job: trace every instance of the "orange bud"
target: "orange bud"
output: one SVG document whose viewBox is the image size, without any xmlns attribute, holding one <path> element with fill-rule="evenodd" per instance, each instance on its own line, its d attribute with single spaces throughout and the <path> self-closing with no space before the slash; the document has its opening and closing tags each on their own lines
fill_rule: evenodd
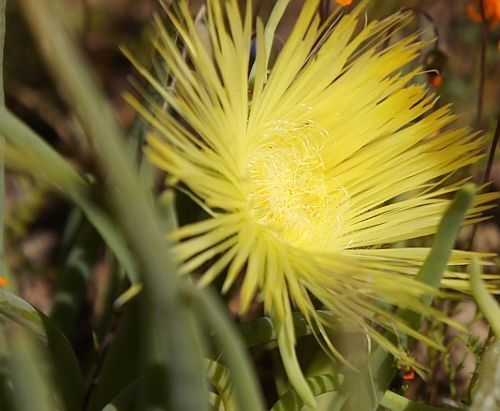
<svg viewBox="0 0 500 411">
<path fill-rule="evenodd" d="M 342 6 L 347 6 L 352 4 L 352 0 L 336 0 L 337 3 Z"/>
<path fill-rule="evenodd" d="M 410 381 L 414 379 L 415 377 L 415 371 L 412 369 L 411 369 L 406 372 L 403 372 L 401 375 L 402 379 L 406 381 Z"/>
<path fill-rule="evenodd" d="M 435 88 L 439 88 L 442 84 L 443 80 L 443 76 L 439 74 L 438 74 L 431 76 L 429 79 L 430 84 Z"/>
<path fill-rule="evenodd" d="M 6 278 L 2 277 L 0 277 L 0 287 L 6 286 L 8 282 Z"/>
</svg>

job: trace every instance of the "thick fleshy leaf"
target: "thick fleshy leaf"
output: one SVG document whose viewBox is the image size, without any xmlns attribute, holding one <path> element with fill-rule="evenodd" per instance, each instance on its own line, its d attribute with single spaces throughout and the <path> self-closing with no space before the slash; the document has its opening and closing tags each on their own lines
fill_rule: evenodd
<svg viewBox="0 0 500 411">
<path fill-rule="evenodd" d="M 255 374 L 242 340 L 238 334 L 234 326 L 227 317 L 225 310 L 218 298 L 211 290 L 199 290 L 194 288 L 188 287 L 188 291 L 197 307 L 200 313 L 202 313 L 207 325 L 213 330 L 215 340 L 230 371 L 232 376 L 232 382 L 234 393 L 235 403 L 239 411 L 255 411 L 264 410 L 264 401 L 258 386 Z"/>
<path fill-rule="evenodd" d="M 471 279 L 473 295 L 480 310 L 488 322 L 495 336 L 500 340 L 500 307 L 496 301 L 487 289 L 481 278 L 482 275 L 481 268 L 476 257 L 472 262 L 469 271 Z"/>
<path fill-rule="evenodd" d="M 427 405 L 423 403 L 419 402 L 413 401 L 405 397 L 399 395 L 391 391 L 386 391 L 383 398 L 382 397 L 381 405 L 390 411 L 466 411 L 462 408 L 446 408 Z"/>
<path fill-rule="evenodd" d="M 307 382 L 314 396 L 317 397 L 328 392 L 337 391 L 340 389 L 343 381 L 343 376 L 340 375 L 325 374 L 307 378 Z M 304 403 L 302 397 L 298 395 L 294 389 L 289 389 L 271 409 L 271 411 L 298 411 L 302 410 Z"/>
<path fill-rule="evenodd" d="M 82 403 L 74 402 L 71 404 L 65 404 L 61 397 L 61 393 L 56 386 L 52 384 L 53 380 L 47 372 L 47 368 L 52 362 L 41 350 L 40 343 L 31 332 L 17 324 L 9 324 L 7 332 L 9 349 L 10 351 L 10 370 L 12 379 L 13 391 L 13 400 L 16 411 L 63 411 L 73 409 L 79 409 Z"/>
<path fill-rule="evenodd" d="M 442 219 L 440 224 L 431 250 L 425 262 L 417 276 L 418 280 L 433 287 L 439 287 L 441 279 L 444 273 L 460 227 L 467 212 L 473 202 L 475 191 L 473 185 L 468 185 L 458 192 Z M 349 384 L 344 388 L 347 390 L 355 388 L 355 392 L 351 392 L 350 399 L 343 409 L 345 411 L 358 408 L 359 401 L 363 401 L 367 410 L 376 410 L 384 394 L 397 372 L 395 359 L 378 345 L 371 354 L 368 362 L 364 368 L 360 370 L 360 374 L 348 378 Z M 415 329 L 419 327 L 421 318 L 413 312 L 399 309 L 398 314 L 409 326 Z M 427 296 L 421 301 L 427 305 L 431 305 L 432 299 Z M 393 335 L 388 338 L 396 339 Z M 405 348 L 408 348 L 407 342 Z"/>
<path fill-rule="evenodd" d="M 481 360 L 477 384 L 474 390 L 473 401 L 469 411 L 496 411 L 500 409 L 500 341 L 495 341 L 486 349 Z"/>
<path fill-rule="evenodd" d="M 198 331 L 190 321 L 189 310 L 181 299 L 179 291 L 179 278 L 176 264 L 169 249 L 169 241 L 164 238 L 150 195 L 141 186 L 134 163 L 124 144 L 124 136 L 113 116 L 111 110 L 93 76 L 90 67 L 55 14 L 47 0 L 20 0 L 19 2 L 41 52 L 53 77 L 65 90 L 64 97 L 79 120 L 94 149 L 95 159 L 103 173 L 105 194 L 136 257 L 141 271 L 146 303 L 141 318 L 145 328 L 141 335 L 147 341 L 151 339 L 153 326 L 157 338 L 162 366 L 168 362 L 169 378 L 164 379 L 163 391 L 168 393 L 168 403 L 161 404 L 161 408 L 169 405 L 177 410 L 207 410 L 208 391 L 203 376 L 203 363 L 198 340 Z M 143 410 L 155 409 L 159 404 L 149 403 L 146 395 Z M 155 367 L 156 363 L 148 363 L 148 358 L 144 356 L 145 366 Z M 149 314 L 155 315 L 150 324 Z"/>
<path fill-rule="evenodd" d="M 112 342 L 107 351 L 99 373 L 99 377 L 89 399 L 89 404 L 88 409 L 94 411 L 101 410 L 105 405 L 109 403 L 139 377 L 141 326 L 140 328 L 139 298 L 137 298 L 121 308 L 122 312 L 119 319 L 115 318 L 117 325 L 115 330 L 112 330 Z"/>
<path fill-rule="evenodd" d="M 61 397 L 67 409 L 78 409 L 81 405 L 84 392 L 84 381 L 80 371 L 77 359 L 69 343 L 63 334 L 54 325 L 50 319 L 27 302 L 9 291 L 0 288 L 0 315 L 9 321 L 16 323 L 35 337 L 45 346 L 48 351 L 51 362 L 52 372 L 54 380 L 54 384 L 61 393 Z"/>
</svg>

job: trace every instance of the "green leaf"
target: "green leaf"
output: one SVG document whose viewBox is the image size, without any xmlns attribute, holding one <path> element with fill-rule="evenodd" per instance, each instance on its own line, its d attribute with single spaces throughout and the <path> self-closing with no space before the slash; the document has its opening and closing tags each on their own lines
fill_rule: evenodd
<svg viewBox="0 0 500 411">
<path fill-rule="evenodd" d="M 7 411 L 12 409 L 11 403 L 12 395 L 12 390 L 10 378 L 9 365 L 9 354 L 5 332 L 6 325 L 4 320 L 0 318 L 0 410 L 4 410 Z"/>
<path fill-rule="evenodd" d="M 492 411 L 500 409 L 500 343 L 498 340 L 500 336 L 500 309 L 496 301 L 488 292 L 481 278 L 481 270 L 476 257 L 472 262 L 469 270 L 473 294 L 480 310 L 490 325 L 492 330 L 496 337 L 498 341 L 493 342 L 484 352 L 480 363 L 477 383 L 473 390 L 474 394 L 472 405 L 469 411 Z"/>
<path fill-rule="evenodd" d="M 459 230 L 462 224 L 467 211 L 471 207 L 475 193 L 475 188 L 471 183 L 458 192 L 445 213 L 439 225 L 432 248 L 424 263 L 416 277 L 416 280 L 438 289 L 445 270 Z M 345 411 L 356 409 L 376 410 L 386 391 L 397 372 L 396 364 L 392 356 L 378 345 L 371 353 L 369 361 L 366 366 L 359 370 L 359 374 L 348 376 L 344 389 L 349 393 L 349 399 L 344 406 Z M 421 320 L 419 314 L 405 310 L 398 310 L 398 315 L 414 329 L 418 328 Z M 421 299 L 425 304 L 430 305 L 432 301 L 432 296 L 426 296 Z M 395 335 L 389 334 L 388 338 L 397 343 Z"/>
<path fill-rule="evenodd" d="M 116 397 L 128 386 L 137 379 L 139 375 L 140 347 L 141 330 L 140 323 L 139 299 L 135 299 L 126 305 L 122 307 L 122 313 L 119 318 L 114 319 L 117 323 L 116 329 L 112 330 L 112 343 L 108 348 L 105 358 L 99 373 L 99 376 L 91 393 L 88 409 L 97 411 L 101 409 Z"/>
<path fill-rule="evenodd" d="M 124 137 L 92 74 L 87 62 L 79 52 L 52 11 L 47 0 L 19 0 L 20 4 L 53 78 L 65 89 L 64 96 L 79 120 L 94 149 L 96 160 L 103 173 L 106 196 L 137 258 L 142 274 L 144 301 L 142 319 L 146 330 L 141 333 L 146 343 L 150 342 L 151 332 L 155 330 L 161 357 L 150 363 L 146 358 L 147 368 L 155 368 L 159 359 L 163 365 L 168 362 L 169 377 L 162 390 L 169 393 L 168 402 L 175 411 L 191 410 L 202 411 L 207 409 L 208 392 L 203 375 L 204 366 L 199 344 L 198 331 L 193 325 L 187 308 L 184 304 L 179 293 L 180 282 L 175 261 L 169 250 L 169 243 L 160 230 L 159 220 L 153 206 L 151 196 L 141 187 L 133 159 L 124 144 Z M 144 409 L 163 409 L 168 405 L 146 402 Z"/>
<path fill-rule="evenodd" d="M 6 201 L 5 194 L 5 165 L 4 156 L 0 148 L 0 277 L 4 277 L 4 230 L 5 208 Z M 4 64 L 4 47 L 5 43 L 6 21 L 5 11 L 6 11 L 6 0 L 0 0 L 0 106 L 5 107 L 4 82 L 4 72 L 3 68 Z M 5 143 L 4 136 L 0 136 L 0 147 L 4 147 Z M 0 383 L 2 378 L 0 374 Z"/>
<path fill-rule="evenodd" d="M 474 388 L 473 399 L 470 411 L 496 411 L 500 409 L 500 341 L 497 340 L 490 345 L 485 351 L 481 360 L 478 379 L 476 387 Z"/>
<path fill-rule="evenodd" d="M 66 408 L 59 397 L 59 393 L 51 383 L 51 379 L 47 372 L 47 367 L 51 365 L 48 358 L 44 355 L 40 348 L 33 339 L 33 335 L 18 325 L 12 324 L 7 329 L 8 342 L 10 353 L 10 370 L 12 378 L 13 390 L 13 400 L 16 411 L 60 411 L 80 408 Z"/>
<path fill-rule="evenodd" d="M 3 288 L 0 288 L 0 315 L 21 325 L 33 333 L 44 342 L 47 343 L 47 334 L 44 328 L 44 324 L 42 318 L 43 315 L 30 304 L 28 302 Z"/>
<path fill-rule="evenodd" d="M 474 184 L 467 184 L 459 191 L 445 213 L 440 223 L 434 239 L 432 248 L 424 263 L 416 277 L 416 280 L 423 283 L 431 286 L 437 289 L 440 286 L 443 274 L 446 268 L 458 234 L 464 220 L 467 211 L 472 205 L 476 190 Z M 420 323 L 420 317 L 409 316 L 408 320 L 413 328 L 417 328 Z M 432 302 L 432 296 L 425 296 L 421 300 L 429 306 Z"/>
<path fill-rule="evenodd" d="M 186 294 L 191 298 L 208 325 L 213 331 L 215 339 L 231 373 L 235 397 L 235 402 L 239 411 L 255 411 L 264 410 L 264 403 L 250 359 L 244 347 L 244 344 L 235 327 L 229 319 L 224 307 L 218 298 L 210 289 L 204 291 L 192 286 L 186 288 Z"/>
<path fill-rule="evenodd" d="M 325 374 L 314 376 L 306 379 L 307 383 L 315 397 L 317 397 L 328 392 L 337 391 L 342 386 L 343 376 L 339 375 Z M 287 391 L 271 409 L 271 411 L 300 411 L 304 405 L 304 401 L 293 388 L 292 388 Z"/>
<path fill-rule="evenodd" d="M 238 324 L 239 331 L 247 347 L 251 347 L 273 341 L 277 340 L 275 329 L 271 318 L 267 317 L 261 317 L 254 320 Z M 310 326 L 303 315 L 299 312 L 294 312 L 292 315 L 292 319 L 296 337 L 300 337 L 313 334 Z M 318 315 L 322 315 L 323 311 L 318 309 Z"/>
<path fill-rule="evenodd" d="M 137 264 L 123 235 L 109 215 L 94 204 L 87 196 L 91 189 L 67 161 L 48 145 L 44 140 L 7 110 L 0 107 L 0 132 L 7 140 L 7 144 L 15 148 L 16 155 L 9 160 L 11 165 L 32 174 L 37 178 L 46 180 L 51 184 L 65 192 L 82 210 L 91 224 L 95 227 L 122 265 L 133 284 L 138 283 L 139 279 Z"/>
<path fill-rule="evenodd" d="M 473 295 L 480 310 L 488 322 L 495 336 L 500 340 L 500 308 L 496 301 L 489 293 L 481 278 L 482 273 L 477 257 L 475 257 L 469 269 L 470 276 Z"/>
<path fill-rule="evenodd" d="M 53 369 L 54 383 L 61 393 L 62 400 L 68 410 L 78 409 L 81 405 L 83 397 L 84 387 L 84 383 L 76 357 L 69 343 L 62 333 L 58 330 L 48 318 L 27 302 L 4 289 L 0 289 L 0 315 L 9 320 L 15 323 L 32 334 L 47 348 Z"/>
<path fill-rule="evenodd" d="M 389 390 L 385 392 L 380 405 L 391 411 L 466 411 L 461 408 L 445 408 L 432 406 L 424 404 L 419 402 L 413 401 Z M 483 411 L 487 411 L 486 409 Z"/>
<path fill-rule="evenodd" d="M 380 405 L 391 411 L 465 411 L 460 408 L 446 408 L 431 406 L 408 399 L 387 389 L 382 399 Z M 338 401 L 343 401 L 344 398 L 338 390 L 342 386 L 343 380 L 343 375 L 322 374 L 312 377 L 306 379 L 314 395 L 317 397 L 329 392 L 337 392 Z M 302 410 L 304 403 L 298 394 L 292 388 L 285 394 L 279 400 L 271 409 L 271 411 L 298 411 Z M 334 408 L 328 408 L 330 411 Z M 478 408 L 478 411 L 483 409 Z"/>
<path fill-rule="evenodd" d="M 135 411 L 137 410 L 136 406 L 138 381 L 134 381 L 121 392 L 108 404 L 101 411 Z"/>
<path fill-rule="evenodd" d="M 58 279 L 54 297 L 54 304 L 50 316 L 52 320 L 65 335 L 70 339 L 74 336 L 78 318 L 87 296 L 87 284 L 90 278 L 93 267 L 97 260 L 98 251 L 102 248 L 102 244 L 96 231 L 88 224 L 80 228 L 80 235 L 69 252 L 65 262 L 63 270 Z"/>
</svg>

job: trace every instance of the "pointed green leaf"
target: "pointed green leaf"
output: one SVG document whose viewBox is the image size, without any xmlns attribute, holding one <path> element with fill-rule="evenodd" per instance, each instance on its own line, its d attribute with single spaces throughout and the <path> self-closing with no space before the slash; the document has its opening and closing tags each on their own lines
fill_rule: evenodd
<svg viewBox="0 0 500 411">
<path fill-rule="evenodd" d="M 480 310 L 488 322 L 497 339 L 500 339 L 500 308 L 498 304 L 495 300 L 489 293 L 481 278 L 482 272 L 477 258 L 474 258 L 470 267 L 469 270 L 471 281 L 473 295 Z"/>
<path fill-rule="evenodd" d="M 382 397 L 381 405 L 391 411 L 466 411 L 461 408 L 445 408 L 432 406 L 411 400 L 388 390 L 385 393 L 383 399 Z"/>
<path fill-rule="evenodd" d="M 467 211 L 472 205 L 475 193 L 475 188 L 472 184 L 468 184 L 458 192 L 445 213 L 439 225 L 432 248 L 415 279 L 438 289 L 459 231 Z M 357 374 L 347 378 L 346 389 L 349 394 L 349 400 L 342 409 L 346 411 L 358 408 L 359 401 L 369 401 L 367 411 L 376 410 L 386 391 L 397 372 L 394 358 L 379 346 L 372 351 L 368 364 Z M 414 329 L 418 328 L 421 320 L 419 315 L 413 312 L 404 310 L 398 310 L 398 315 Z M 432 301 L 432 296 L 427 296 L 422 299 L 425 304 L 430 305 Z M 356 392 L 349 392 L 348 387 L 356 387 Z M 389 338 L 396 342 L 396 338 L 390 333 Z"/>
<path fill-rule="evenodd" d="M 221 352 L 232 375 L 232 382 L 238 411 L 255 411 L 264 410 L 264 402 L 248 354 L 245 349 L 243 342 L 235 327 L 228 318 L 225 309 L 217 296 L 210 290 L 201 290 L 191 286 L 187 286 L 186 291 L 187 295 L 192 298 L 202 316 L 213 331 L 215 339 Z"/>
<path fill-rule="evenodd" d="M 125 235 L 135 253 L 141 270 L 144 287 L 144 311 L 141 317 L 145 327 L 143 334 L 149 337 L 154 324 L 163 364 L 168 362 L 169 377 L 163 390 L 169 393 L 168 402 L 176 411 L 191 410 L 202 411 L 207 409 L 208 392 L 203 375 L 203 361 L 198 342 L 198 330 L 193 327 L 188 309 L 183 303 L 179 292 L 180 282 L 175 261 L 169 250 L 169 243 L 160 230 L 159 220 L 153 207 L 151 196 L 141 186 L 133 159 L 125 147 L 123 134 L 119 128 L 87 62 L 77 48 L 46 0 L 19 0 L 20 4 L 49 69 L 54 78 L 65 90 L 64 96 L 80 122 L 93 147 L 97 162 L 103 174 L 106 195 Z M 144 410 L 164 408 L 168 405 L 146 404 Z M 148 363 L 147 366 L 156 367 L 156 363 Z M 155 318 L 147 318 L 151 312 Z"/>
<path fill-rule="evenodd" d="M 477 384 L 474 388 L 473 399 L 470 411 L 498 411 L 500 408 L 500 341 L 497 340 L 490 345 L 485 351 L 482 357 L 479 369 L 479 374 Z"/>
<path fill-rule="evenodd" d="M 63 411 L 65 408 L 59 396 L 59 393 L 51 383 L 51 379 L 47 372 L 47 368 L 50 366 L 48 358 L 44 355 L 31 333 L 16 324 L 11 324 L 8 328 L 7 334 L 10 353 L 10 372 L 12 377 L 13 391 L 13 399 L 16 411 Z"/>
<path fill-rule="evenodd" d="M 54 370 L 54 382 L 60 391 L 62 400 L 68 409 L 79 409 L 83 397 L 84 387 L 84 383 L 76 357 L 69 343 L 62 333 L 54 326 L 51 320 L 27 302 L 6 290 L 0 288 L 0 315 L 9 320 L 15 323 L 31 333 L 35 337 L 47 348 Z"/>
</svg>

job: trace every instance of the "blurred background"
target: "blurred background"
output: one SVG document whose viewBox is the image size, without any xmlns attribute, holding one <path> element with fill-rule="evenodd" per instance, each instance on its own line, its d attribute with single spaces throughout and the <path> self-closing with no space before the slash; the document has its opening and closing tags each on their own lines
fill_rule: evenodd
<svg viewBox="0 0 500 411">
<path fill-rule="evenodd" d="M 439 104 L 452 104 L 458 116 L 457 125 L 484 130 L 486 154 L 493 136 L 499 112 L 500 92 L 500 1 L 484 0 L 486 24 L 482 24 L 478 3 L 472 0 L 378 0 L 369 2 L 367 13 L 368 19 L 379 19 L 402 8 L 411 8 L 415 13 L 414 29 L 422 31 L 422 39 L 437 38 L 437 42 L 427 47 L 420 63 L 428 72 L 422 72 L 422 80 L 440 96 Z M 50 313 L 54 304 L 54 292 L 61 278 L 61 262 L 66 260 L 65 238 L 70 223 L 77 218 L 72 204 L 44 184 L 27 176 L 9 173 L 7 179 L 6 252 L 9 271 L 7 285 L 45 313 Z M 123 46 L 131 50 L 141 61 L 148 62 L 152 57 L 150 21 L 154 12 L 164 15 L 157 0 L 60 0 L 59 9 L 82 49 L 89 59 L 121 123 L 126 130 L 133 130 L 135 114 L 122 97 L 125 92 L 132 91 L 131 80 L 138 77 L 118 47 Z M 67 111 L 60 97 L 64 92 L 49 77 L 38 55 L 15 1 L 9 0 L 8 4 L 5 61 L 5 85 L 7 106 L 91 178 L 97 173 L 91 159 L 90 151 L 76 121 Z M 442 340 L 449 348 L 448 354 L 436 353 L 420 348 L 413 354 L 426 362 L 432 370 L 427 384 L 416 378 L 401 377 L 400 386 L 409 385 L 408 394 L 435 403 L 444 398 L 458 402 L 465 398 L 475 365 L 476 356 L 487 337 L 487 328 L 477 316 L 474 304 L 470 301 L 459 303 L 446 301 L 439 304 L 474 331 L 475 338 L 470 339 L 433 324 L 428 325 L 430 334 Z M 96 329 L 103 326 L 113 285 L 113 260 L 106 248 L 96 241 L 91 259 L 93 263 L 87 266 L 83 286 L 87 290 L 76 314 L 72 342 L 83 353 L 87 352 Z M 478 227 L 472 247 L 477 250 L 498 253 L 500 249 L 500 214 L 499 209 L 491 211 L 492 218 Z M 301 5 L 301 1 L 293 1 L 277 33 L 276 48 L 283 42 Z M 255 0 L 254 5 L 255 12 L 265 19 L 274 2 L 265 0 Z M 491 168 L 492 190 L 500 190 L 500 162 L 497 158 Z M 482 181 L 487 158 L 472 171 L 477 182 Z M 333 1 L 322 3 L 322 12 L 327 13 L 339 6 Z M 461 245 L 466 247 L 471 228 L 462 230 Z M 93 238 L 94 233 L 78 232 L 82 236 Z M 200 3 L 192 1 L 193 13 Z M 478 116 L 478 95 L 482 95 L 481 102 Z"/>
</svg>

